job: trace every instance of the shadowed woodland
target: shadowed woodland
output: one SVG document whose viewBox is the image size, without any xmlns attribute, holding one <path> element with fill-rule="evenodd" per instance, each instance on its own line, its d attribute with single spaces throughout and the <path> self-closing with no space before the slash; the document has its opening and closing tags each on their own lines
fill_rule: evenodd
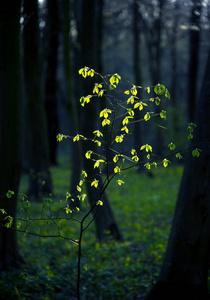
<svg viewBox="0 0 210 300">
<path fill-rule="evenodd" d="M 0 281 L 1 299 L 148 299 L 182 299 L 201 300 L 209 299 L 210 205 L 210 5 L 209 0 L 129 0 L 125 1 L 95 0 L 17 0 L 5 2 L 0 11 L 0 254 Z M 126 108 L 130 101 L 134 108 Z M 150 101 L 153 106 L 152 111 L 148 108 Z"/>
</svg>

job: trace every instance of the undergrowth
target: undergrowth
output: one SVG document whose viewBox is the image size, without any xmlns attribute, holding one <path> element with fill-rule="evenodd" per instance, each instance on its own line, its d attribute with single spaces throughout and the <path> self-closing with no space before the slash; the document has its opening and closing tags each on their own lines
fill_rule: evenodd
<svg viewBox="0 0 210 300">
<path fill-rule="evenodd" d="M 126 184 L 116 189 L 111 186 L 107 192 L 118 224 L 124 238 L 121 243 L 108 238 L 100 242 L 96 240 L 94 224 L 84 233 L 81 282 L 81 299 L 121 299 L 125 300 L 138 299 L 143 299 L 149 289 L 154 284 L 159 272 L 169 233 L 182 172 L 182 166 L 171 166 L 166 169 L 161 168 L 153 169 L 152 174 L 140 173 L 133 169 L 126 173 Z M 0 280 L 1 299 L 76 299 L 77 246 L 70 241 L 56 238 L 39 238 L 34 236 L 17 233 L 21 253 L 26 262 L 21 269 L 5 273 Z M 53 178 L 54 188 L 53 199 L 59 202 L 65 197 L 65 193 L 69 190 L 70 174 L 66 158 L 61 158 L 58 166 L 51 169 Z M 62 223 L 62 234 L 69 238 L 78 236 L 79 230 L 74 222 L 68 221 Z M 53 230 L 53 224 L 45 225 L 40 229 L 47 234 L 51 234 Z M 40 211 L 40 203 L 33 203 L 33 211 L 36 216 Z M 25 192 L 26 186 L 25 178 L 23 177 L 20 190 Z"/>
</svg>

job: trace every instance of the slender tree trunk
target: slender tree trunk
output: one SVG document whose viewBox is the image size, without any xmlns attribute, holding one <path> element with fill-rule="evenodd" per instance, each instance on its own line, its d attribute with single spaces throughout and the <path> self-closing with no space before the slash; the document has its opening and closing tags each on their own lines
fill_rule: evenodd
<svg viewBox="0 0 210 300">
<path fill-rule="evenodd" d="M 102 33 L 97 31 L 98 29 L 96 22 L 101 16 L 98 15 L 99 11 L 102 11 L 98 8 L 103 4 L 101 0 L 88 0 L 90 1 L 82 0 L 82 27 L 81 51 L 83 66 L 87 66 L 92 68 L 98 71 L 98 64 L 99 60 L 98 55 L 101 55 L 99 50 L 99 46 L 97 37 Z M 97 235 L 99 239 L 103 238 L 106 231 L 108 231 L 114 238 L 121 239 L 121 234 L 119 230 L 106 195 L 104 193 L 103 198 L 104 205 L 98 209 L 95 220 L 96 222 Z M 88 104 L 85 108 L 85 113 L 82 119 L 82 125 L 83 135 L 88 137 L 88 136 L 92 135 L 96 125 L 96 121 L 98 114 L 97 104 L 92 102 Z M 88 175 L 88 180 L 93 180 L 94 175 L 92 162 L 85 159 L 84 162 L 84 168 Z M 96 189 L 92 188 L 87 185 L 88 197 L 92 206 L 97 200 L 100 200 L 96 198 L 100 195 L 97 195 Z M 90 80 L 83 80 L 83 91 L 84 95 L 92 94 L 92 86 Z M 96 144 L 91 144 L 83 143 L 83 153 L 89 150 L 90 145 L 91 146 L 91 150 L 96 152 Z"/>
<path fill-rule="evenodd" d="M 140 60 L 140 46 L 141 48 L 140 41 L 140 34 L 139 29 L 140 19 L 140 15 L 138 11 L 138 2 L 137 0 L 133 0 L 133 59 L 134 81 L 136 85 L 141 85 L 141 81 Z M 136 149 L 138 156 L 141 160 L 142 159 L 140 151 L 140 148 L 142 144 L 142 140 L 141 127 L 140 122 L 136 122 L 135 124 L 134 122 L 134 148 Z M 140 111 L 137 109 L 135 112 L 135 121 L 139 120 L 140 118 Z"/>
<path fill-rule="evenodd" d="M 199 61 L 200 33 L 200 27 L 201 5 L 202 1 L 200 0 L 201 1 L 194 0 L 192 4 L 190 23 L 191 26 L 189 44 L 189 50 L 190 54 L 189 63 L 189 90 L 188 103 L 189 117 L 189 121 L 192 122 L 194 121 L 194 116 L 196 107 L 197 91 L 197 83 L 198 65 Z"/>
<path fill-rule="evenodd" d="M 0 214 L 0 270 L 4 270 L 13 267 L 18 267 L 19 263 L 23 261 L 18 251 L 16 231 L 14 230 L 2 228 L 2 226 L 5 222 L 3 217 L 10 215 L 15 219 L 17 202 L 17 196 L 21 171 L 21 113 L 22 107 L 21 98 L 22 100 L 21 91 L 20 44 L 20 17 L 21 1 L 19 0 L 14 1 L 7 1 L 1 6 L 0 15 L 0 59 L 1 63 L 0 72 L 0 164 L 1 168 L 0 179 L 0 208 L 6 211 L 7 215 Z M 8 190 L 14 191 L 15 195 L 9 199 L 5 196 Z M 15 221 L 12 226 L 15 228 Z"/>
<path fill-rule="evenodd" d="M 157 283 L 152 290 L 148 298 L 150 300 L 159 298 L 163 300 L 174 299 L 179 299 L 203 300 L 208 299 L 208 287 L 207 283 L 209 267 L 210 247 L 210 166 L 210 107 L 209 103 L 210 95 L 210 51 L 209 54 L 207 64 L 200 96 L 196 109 L 195 121 L 197 125 L 196 131 L 194 137 L 193 144 L 205 142 L 205 144 L 198 146 L 202 151 L 199 158 L 195 158 L 189 153 L 185 166 L 174 217 L 173 223 L 161 272 Z"/>
<path fill-rule="evenodd" d="M 24 0 L 23 6 L 25 19 L 26 21 L 24 25 L 23 36 L 23 47 L 24 81 L 25 85 L 26 107 L 25 111 L 26 125 L 26 133 L 25 152 L 28 156 L 29 180 L 29 194 L 34 196 L 38 199 L 43 193 L 48 193 L 52 192 L 52 183 L 49 168 L 49 156 L 47 127 L 46 116 L 41 86 L 41 71 L 39 45 L 38 14 L 38 5 L 37 0 Z"/>
<path fill-rule="evenodd" d="M 75 74 L 78 74 L 79 65 L 78 67 L 73 64 L 72 60 L 73 52 L 72 54 L 73 47 L 71 47 L 70 24 L 72 16 L 72 5 L 70 1 L 62 0 L 61 3 L 61 7 L 63 14 L 63 47 L 64 63 L 65 85 L 66 98 L 65 101 L 66 108 L 70 122 L 70 127 L 71 135 L 75 136 L 79 131 L 79 108 L 78 110 L 79 103 L 78 84 L 77 76 L 73 76 L 74 72 L 73 71 L 75 67 Z M 82 166 L 82 162 L 81 147 L 80 143 L 72 143 L 70 151 L 71 167 L 70 189 L 72 196 L 69 203 L 71 209 L 75 209 L 76 207 L 80 208 L 80 202 L 77 197 L 78 195 L 77 186 L 80 180 Z M 74 63 L 77 64 L 77 55 L 75 55 Z M 74 201 L 71 200 L 74 199 Z"/>
<path fill-rule="evenodd" d="M 45 104 L 47 120 L 47 124 L 49 140 L 49 158 L 51 164 L 57 164 L 56 157 L 57 144 L 56 137 L 59 132 L 58 125 L 58 118 L 57 95 L 57 66 L 58 46 L 59 30 L 60 24 L 58 8 L 58 0 L 47 0 L 46 4 L 47 8 L 46 28 L 45 35 L 45 41 L 46 39 L 45 48 L 46 73 L 45 76 Z"/>
</svg>

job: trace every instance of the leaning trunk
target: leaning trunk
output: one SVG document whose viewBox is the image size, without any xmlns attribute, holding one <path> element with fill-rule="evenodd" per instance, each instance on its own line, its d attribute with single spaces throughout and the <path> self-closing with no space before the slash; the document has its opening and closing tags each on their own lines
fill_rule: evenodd
<svg viewBox="0 0 210 300">
<path fill-rule="evenodd" d="M 208 288 L 207 283 L 209 264 L 210 242 L 210 184 L 210 142 L 209 138 L 210 134 L 210 107 L 209 103 L 210 95 L 210 52 L 209 54 L 206 70 L 203 83 L 202 91 L 197 106 L 195 120 L 197 127 L 193 142 L 197 147 L 202 149 L 200 157 L 195 158 L 190 154 L 187 158 L 175 212 L 174 219 L 170 235 L 167 249 L 159 279 L 148 298 L 149 299 L 180 299 L 203 300 L 208 299 Z"/>
</svg>

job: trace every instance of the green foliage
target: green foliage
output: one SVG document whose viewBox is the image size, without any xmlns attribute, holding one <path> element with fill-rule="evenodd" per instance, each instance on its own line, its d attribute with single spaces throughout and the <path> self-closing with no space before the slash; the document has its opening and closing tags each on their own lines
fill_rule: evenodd
<svg viewBox="0 0 210 300">
<path fill-rule="evenodd" d="M 68 255 L 77 259 L 77 263 L 72 268 L 78 272 L 78 277 L 72 281 L 73 275 L 68 273 L 69 282 L 77 283 L 77 291 L 81 290 L 80 285 L 85 286 L 90 295 L 90 299 L 95 297 L 95 281 L 91 280 L 92 286 L 89 286 L 87 278 L 100 278 L 100 272 L 92 276 L 91 269 L 92 265 L 89 260 L 85 262 L 82 244 L 88 247 L 91 240 L 95 245 L 95 252 L 91 257 L 95 266 L 100 267 L 95 261 L 97 257 L 97 245 L 92 237 L 86 242 L 84 233 L 89 228 L 95 217 L 97 211 L 103 205 L 102 196 L 107 189 L 113 191 L 119 185 L 125 195 L 126 206 L 128 205 L 127 194 L 131 191 L 131 187 L 124 178 L 125 171 L 143 167 L 149 170 L 153 167 L 154 172 L 158 165 L 163 165 L 164 168 L 168 167 L 170 162 L 167 157 L 173 155 L 180 159 L 182 155 L 178 152 L 169 154 L 165 157 L 158 157 L 152 146 L 146 143 L 138 149 L 131 148 L 125 152 L 125 146 L 128 135 L 132 132 L 132 124 L 137 121 L 134 119 L 137 108 L 141 115 L 139 121 L 149 122 L 151 118 L 158 117 L 166 121 L 166 110 L 161 110 L 155 113 L 151 111 L 145 112 L 145 107 L 152 110 L 166 100 L 170 99 L 170 95 L 164 84 L 157 84 L 154 88 L 132 85 L 129 90 L 121 91 L 120 87 L 121 77 L 118 73 L 111 75 L 104 76 L 85 66 L 78 71 L 84 78 L 98 76 L 101 82 L 94 84 L 93 95 L 81 96 L 80 103 L 83 108 L 93 100 L 100 101 L 102 96 L 106 96 L 107 102 L 99 113 L 100 127 L 92 132 L 95 137 L 86 137 L 78 133 L 74 136 L 69 136 L 58 133 L 56 140 L 60 142 L 65 138 L 69 138 L 73 142 L 88 141 L 90 145 L 90 150 L 84 153 L 85 159 L 92 161 L 93 165 L 94 176 L 90 178 L 84 169 L 81 173 L 81 177 L 76 187 L 76 196 L 82 204 L 86 199 L 85 184 L 98 190 L 100 194 L 99 198 L 91 207 L 85 206 L 84 211 L 77 207 L 71 208 L 71 203 L 75 201 L 75 195 L 68 192 L 62 196 L 62 200 L 53 202 L 52 194 L 41 203 L 41 214 L 33 216 L 30 202 L 25 194 L 20 195 L 22 216 L 18 219 L 17 230 L 24 233 L 25 239 L 29 236 L 37 236 L 41 238 L 51 237 L 67 241 L 68 246 L 71 251 L 67 251 Z M 139 273 L 138 266 L 143 275 L 145 271 L 141 270 L 142 260 L 137 263 L 134 258 L 129 256 L 128 248 L 132 247 L 131 238 L 128 237 L 117 255 L 121 254 L 118 264 L 113 263 L 110 269 L 119 279 L 120 284 L 114 280 L 116 286 L 113 295 L 106 292 L 101 287 L 97 294 L 98 300 L 100 295 L 108 297 L 121 298 L 124 293 L 123 283 L 129 292 L 129 297 L 137 296 L 134 290 L 138 285 L 133 276 L 131 283 L 127 278 L 128 274 L 126 269 L 130 268 L 129 272 Z M 149 251 L 154 263 L 154 257 L 157 262 L 161 261 L 163 252 L 165 248 L 165 244 L 155 241 L 158 245 L 154 248 L 151 243 L 155 232 L 159 232 L 161 226 L 154 226 L 153 217 L 144 232 L 151 231 L 149 237 L 150 241 L 145 247 L 144 238 L 134 246 Z M 53 283 L 57 279 L 55 270 L 48 264 L 44 273 L 48 281 L 45 285 L 47 292 L 43 299 L 52 299 L 51 288 L 55 294 Z M 139 89 L 154 94 L 154 97 L 139 99 Z M 194 130 L 196 126 L 193 122 L 188 125 L 188 139 L 192 139 Z M 100 257 L 105 261 L 110 256 L 105 253 L 110 251 L 106 244 Z M 13 226 L 13 218 L 7 215 L 5 226 L 9 228 Z M 138 156 L 138 151 L 146 151 L 146 161 L 141 161 Z M 191 152 L 194 157 L 199 157 L 201 149 L 196 149 Z M 91 150 L 91 142 L 99 147 L 103 145 L 99 151 Z M 106 125 L 108 129 L 108 137 L 104 138 L 102 131 Z M 166 149 L 175 150 L 175 144 L 171 142 Z M 141 225 L 136 225 L 136 232 L 141 233 Z M 14 192 L 8 190 L 7 197 L 11 198 Z M 83 260 L 83 267 L 85 271 L 81 273 L 81 256 Z M 140 191 L 132 193 L 137 196 L 142 193 L 142 186 Z M 24 272 L 24 281 L 31 277 Z M 135 204 L 131 203 L 129 195 L 129 206 L 136 206 L 137 198 Z M 118 273 L 119 264 L 122 264 L 121 273 Z M 15 287 L 15 293 L 20 294 L 19 288 Z M 125 280 L 120 278 L 124 272 L 126 275 Z M 99 186 L 99 175 L 103 185 Z M 79 247 L 73 255 L 75 245 Z M 147 194 L 151 187 L 147 185 Z M 95 212 L 93 218 L 90 212 Z M 126 248 L 126 254 L 121 250 Z M 124 186 L 128 186 L 127 193 Z M 74 246 L 69 246 L 70 241 Z M 88 276 L 83 273 L 88 271 Z M 57 258 L 60 264 L 61 258 Z M 153 281 L 155 273 L 153 269 Z M 71 295 L 75 297 L 75 291 Z M 113 156 L 108 155 L 111 151 Z M 81 299 L 78 292 L 77 297 Z M 60 268 L 59 273 L 63 274 Z M 117 249 L 119 245 L 114 245 Z M 112 257 L 116 258 L 114 253 Z M 134 183 L 139 186 L 138 182 Z"/>
<path fill-rule="evenodd" d="M 84 236 L 83 241 L 84 255 L 83 253 L 81 280 L 81 298 L 88 299 L 141 299 L 155 282 L 161 266 L 170 228 L 179 185 L 182 173 L 182 167 L 169 166 L 167 172 L 161 168 L 153 169 L 154 178 L 149 178 L 146 173 L 139 176 L 133 168 L 126 173 L 125 183 L 118 189 L 114 189 L 115 185 L 114 180 L 107 192 L 112 191 L 112 205 L 118 224 L 122 230 L 124 237 L 124 242 L 118 242 L 108 239 L 100 243 L 95 240 L 95 227 L 89 227 Z M 38 238 L 34 236 L 17 234 L 21 253 L 26 261 L 26 265 L 19 270 L 12 271 L 0 279 L 1 297 L 6 299 L 29 299 L 32 294 L 35 299 L 76 299 L 77 245 L 67 240 L 55 238 Z M 52 167 L 53 180 L 58 201 L 61 199 L 62 191 L 67 189 L 69 184 L 69 173 L 67 173 L 67 166 L 68 156 L 59 159 L 61 168 Z M 76 222 L 62 221 L 62 234 L 66 236 L 78 236 L 79 228 Z M 49 235 L 56 233 L 56 229 L 50 224 L 44 223 L 40 226 L 40 232 L 44 232 Z M 31 214 L 38 217 L 40 209 L 39 203 L 33 203 Z M 22 216 L 19 211 L 18 217 Z M 84 211 L 87 206 L 83 206 Z"/>
</svg>

